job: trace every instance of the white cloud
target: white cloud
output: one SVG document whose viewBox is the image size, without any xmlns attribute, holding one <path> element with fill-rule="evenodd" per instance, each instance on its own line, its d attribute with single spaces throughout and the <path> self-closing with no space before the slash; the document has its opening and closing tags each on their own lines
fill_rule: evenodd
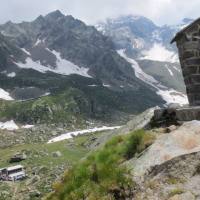
<svg viewBox="0 0 200 200">
<path fill-rule="evenodd" d="M 190 1 L 186 0 L 122 0 L 80 0 L 36 0 L 32 1 L 22 0 L 9 0 L 1 2 L 0 13 L 0 23 L 10 20 L 14 21 L 31 20 L 35 18 L 41 14 L 46 14 L 51 11 L 59 9 L 66 14 L 70 14 L 77 18 L 81 19 L 87 23 L 91 24 L 104 19 L 108 17 L 115 17 L 119 15 L 126 14 L 136 14 L 143 15 L 150 18 L 154 21 L 159 24 L 169 23 L 171 24 L 175 23 L 179 21 L 185 17 L 190 17 L 195 18 L 199 16 L 200 0 L 194 0 Z"/>
</svg>

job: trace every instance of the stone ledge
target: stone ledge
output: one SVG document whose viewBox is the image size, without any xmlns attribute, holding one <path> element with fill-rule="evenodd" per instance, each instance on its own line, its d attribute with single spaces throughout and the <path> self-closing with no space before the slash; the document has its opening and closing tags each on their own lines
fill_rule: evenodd
<svg viewBox="0 0 200 200">
<path fill-rule="evenodd" d="M 194 106 L 190 107 L 172 108 L 168 108 L 158 109 L 154 111 L 154 115 L 151 121 L 151 125 L 154 127 L 155 126 L 169 126 L 173 124 L 177 125 L 183 122 L 185 122 L 195 120 L 200 120 L 200 106 Z"/>
</svg>

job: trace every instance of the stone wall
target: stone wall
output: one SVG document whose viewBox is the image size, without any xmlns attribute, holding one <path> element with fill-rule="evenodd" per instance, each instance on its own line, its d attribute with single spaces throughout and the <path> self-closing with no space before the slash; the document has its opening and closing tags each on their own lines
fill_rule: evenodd
<svg viewBox="0 0 200 200">
<path fill-rule="evenodd" d="M 183 122 L 196 120 L 200 120 L 200 106 L 193 106 L 195 107 L 189 106 L 191 107 L 167 108 L 157 109 L 154 111 L 154 115 L 152 119 L 151 118 L 150 126 L 153 127 L 159 127 L 164 126 L 162 127 L 167 127 L 171 125 L 178 125 L 182 123 Z"/>
<path fill-rule="evenodd" d="M 177 45 L 179 52 L 179 56 L 183 74 L 184 80 L 186 85 L 186 89 L 190 105 L 195 106 L 200 105 L 200 24 L 197 23 L 187 30 L 183 31 L 182 35 L 177 41 Z"/>
</svg>

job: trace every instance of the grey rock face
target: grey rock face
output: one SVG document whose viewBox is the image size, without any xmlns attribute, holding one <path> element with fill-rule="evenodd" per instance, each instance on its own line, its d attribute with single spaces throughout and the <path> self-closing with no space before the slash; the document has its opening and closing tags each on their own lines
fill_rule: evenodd
<svg viewBox="0 0 200 200">
<path fill-rule="evenodd" d="M 199 191 L 200 191 L 199 185 L 200 181 L 199 173 L 198 168 L 199 170 L 199 152 L 195 152 L 197 153 L 193 153 L 177 157 L 171 160 L 160 165 L 153 167 L 150 172 L 144 176 L 144 180 L 140 182 L 140 186 L 138 188 L 137 195 L 136 193 L 137 198 L 142 197 L 148 200 L 154 199 L 165 200 L 163 199 L 172 200 L 185 200 L 192 199 L 190 200 L 196 199 L 198 200 L 200 195 Z"/>
<path fill-rule="evenodd" d="M 55 68 L 56 66 L 56 57 L 48 50 L 54 50 L 60 53 L 62 58 L 69 60 L 78 66 L 88 68 L 90 69 L 89 73 L 94 77 L 101 79 L 108 83 L 112 82 L 115 86 L 126 81 L 131 84 L 132 81 L 136 82 L 133 77 L 134 72 L 130 65 L 121 58 L 114 50 L 114 45 L 108 37 L 104 36 L 91 26 L 87 26 L 82 22 L 70 16 L 64 16 L 60 11 L 55 11 L 45 16 L 41 16 L 32 22 L 24 22 L 17 24 L 10 22 L 0 26 L 0 31 L 20 48 L 23 48 L 31 54 L 26 56 L 31 57 L 33 61 L 38 61 L 45 66 Z M 135 89 L 137 87 L 135 83 L 134 85 Z"/>
<path fill-rule="evenodd" d="M 178 63 L 178 59 L 173 59 L 169 56 L 167 59 L 159 58 L 159 55 L 164 55 L 168 54 L 178 58 L 177 54 L 177 50 L 175 45 L 170 45 L 171 39 L 178 30 L 189 22 L 184 20 L 180 25 L 174 26 L 157 26 L 151 21 L 141 16 L 125 16 L 114 19 L 110 19 L 103 23 L 97 24 L 97 28 L 105 35 L 110 37 L 114 43 L 117 50 L 123 49 L 127 57 L 135 60 L 139 65 L 145 73 L 151 76 L 160 83 L 167 88 L 170 89 L 172 88 L 185 94 L 185 87 L 182 75 L 180 64 Z M 145 56 L 147 52 L 152 56 Z"/>
<path fill-rule="evenodd" d="M 3 40 L 7 47 L 12 46 L 11 50 L 2 52 L 2 58 L 5 58 L 5 64 L 4 59 L 0 60 L 0 87 L 9 92 L 14 99 L 19 100 L 28 100 L 42 96 L 47 93 L 54 94 L 63 92 L 71 88 L 76 89 L 79 95 L 73 99 L 80 107 L 73 108 L 73 113 L 85 113 L 91 116 L 101 118 L 103 113 L 106 122 L 111 113 L 116 118 L 122 118 L 119 114 L 124 115 L 140 112 L 148 108 L 164 103 L 161 97 L 157 94 L 153 88 L 137 78 L 133 68 L 128 62 L 117 53 L 113 43 L 110 38 L 97 31 L 94 27 L 85 25 L 84 23 L 70 16 L 65 16 L 58 11 L 56 11 L 45 16 L 40 16 L 32 22 L 23 22 L 18 24 L 10 22 L 0 26 L 0 30 Z M 65 75 L 53 72 L 60 66 L 66 70 L 70 69 L 70 65 L 66 64 L 67 61 L 75 65 L 80 69 L 86 70 L 90 77 L 86 77 L 78 75 Z M 45 73 L 38 70 L 41 66 L 45 68 Z M 15 72 L 13 78 L 7 75 L 12 72 Z M 37 119 L 35 123 L 41 123 L 41 119 Z M 65 63 L 62 67 L 59 63 Z M 31 117 L 23 117 L 27 119 Z M 49 73 L 48 69 L 52 70 Z"/>
<path fill-rule="evenodd" d="M 200 107 L 198 106 L 187 106 L 183 107 L 170 107 L 161 109 L 157 109 L 154 111 L 154 115 L 151 121 L 151 125 L 156 127 L 161 126 L 167 126 L 177 124 L 184 122 L 188 122 L 194 120 L 200 120 Z"/>
<path fill-rule="evenodd" d="M 55 69 L 59 63 L 58 59 L 53 52 L 54 51 L 60 54 L 61 58 L 69 61 L 80 67 L 89 69 L 89 74 L 94 78 L 101 81 L 106 84 L 113 86 L 109 89 L 121 90 L 122 85 L 124 89 L 137 91 L 142 89 L 146 84 L 142 82 L 135 77 L 134 70 L 130 64 L 117 54 L 115 50 L 114 44 L 109 37 L 105 36 L 99 32 L 92 26 L 87 26 L 79 20 L 75 19 L 71 16 L 66 16 L 58 11 L 56 11 L 44 16 L 40 16 L 35 20 L 31 22 L 24 22 L 17 24 L 10 22 L 0 26 L 0 31 L 4 36 L 8 40 L 17 46 L 17 51 L 21 52 L 24 56 L 23 59 L 15 61 L 15 67 L 17 62 L 26 63 L 28 58 L 51 69 Z M 147 26 L 147 28 L 153 29 L 154 25 L 149 26 L 147 22 L 141 24 L 143 27 Z M 144 29 L 140 28 L 139 33 Z M 138 21 L 139 24 L 142 21 Z"/>
<path fill-rule="evenodd" d="M 149 171 L 151 168 L 164 163 L 167 161 L 171 160 L 176 157 L 183 155 L 189 154 L 195 152 L 199 152 L 200 150 L 200 122 L 198 121 L 190 121 L 192 122 L 187 122 L 178 128 L 173 130 L 169 133 L 160 135 L 155 141 L 136 161 L 132 161 L 134 170 L 132 171 L 137 175 L 142 175 Z"/>
<path fill-rule="evenodd" d="M 52 155 L 54 157 L 61 157 L 62 155 L 60 151 L 55 151 L 57 152 L 53 152 Z"/>
</svg>

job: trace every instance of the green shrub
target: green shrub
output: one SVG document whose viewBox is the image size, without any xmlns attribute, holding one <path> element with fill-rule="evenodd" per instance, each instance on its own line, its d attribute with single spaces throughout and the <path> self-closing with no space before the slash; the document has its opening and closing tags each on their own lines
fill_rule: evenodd
<svg viewBox="0 0 200 200">
<path fill-rule="evenodd" d="M 118 136 L 113 138 L 104 145 L 104 147 L 92 153 L 84 160 L 70 170 L 65 173 L 62 183 L 56 183 L 54 188 L 55 192 L 47 197 L 48 200 L 77 200 L 81 199 L 96 200 L 108 200 L 117 199 L 121 196 L 125 195 L 125 191 L 131 188 L 134 184 L 131 178 L 129 170 L 123 165 L 121 165 L 124 161 L 133 157 L 137 153 L 141 152 L 152 137 L 146 136 L 147 134 L 142 130 L 140 130 L 125 136 Z"/>
<path fill-rule="evenodd" d="M 177 188 L 173 189 L 169 194 L 169 197 L 172 197 L 176 195 L 180 195 L 180 194 L 184 193 L 184 190 L 179 188 Z"/>
<path fill-rule="evenodd" d="M 140 146 L 142 142 L 142 140 L 144 136 L 144 132 L 143 130 L 139 130 L 141 131 L 137 131 L 135 134 L 131 134 L 128 138 L 128 139 L 125 149 L 125 157 L 128 159 L 132 158 L 136 152 L 138 152 L 140 150 Z"/>
<path fill-rule="evenodd" d="M 82 108 L 88 109 L 86 100 L 85 100 L 84 96 L 81 96 L 81 93 L 77 90 L 71 88 L 59 94 L 42 97 L 34 100 L 24 101 L 13 101 L 9 102 L 0 100 L 0 118 L 7 120 L 13 119 L 19 123 L 28 123 L 32 124 L 41 123 L 61 123 L 59 122 L 75 123 L 77 120 L 77 123 L 83 123 L 83 113 L 85 114 Z"/>
</svg>

